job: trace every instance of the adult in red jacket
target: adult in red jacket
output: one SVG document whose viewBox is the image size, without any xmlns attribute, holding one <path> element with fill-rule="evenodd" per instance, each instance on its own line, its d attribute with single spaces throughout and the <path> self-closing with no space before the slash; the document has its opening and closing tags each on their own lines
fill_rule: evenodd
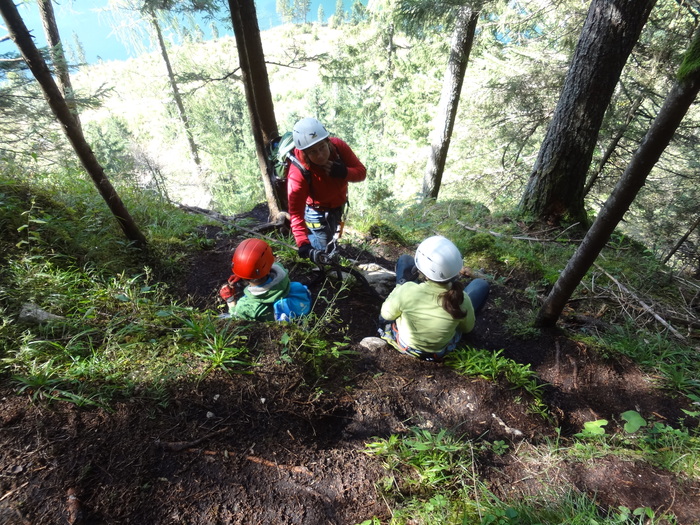
<svg viewBox="0 0 700 525">
<path fill-rule="evenodd" d="M 292 162 L 288 174 L 288 204 L 292 231 L 301 256 L 315 261 L 317 253 L 325 253 L 328 244 L 333 238 L 341 222 L 348 195 L 348 182 L 362 182 L 366 177 L 366 168 L 346 143 L 337 137 L 331 137 L 323 125 L 315 118 L 305 118 L 298 121 L 293 127 L 293 137 L 295 145 L 294 155 L 306 169 L 306 173 Z"/>
</svg>

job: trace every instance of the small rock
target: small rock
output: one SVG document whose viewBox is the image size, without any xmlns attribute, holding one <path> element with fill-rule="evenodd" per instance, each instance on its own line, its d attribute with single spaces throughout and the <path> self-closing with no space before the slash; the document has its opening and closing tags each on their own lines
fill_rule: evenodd
<svg viewBox="0 0 700 525">
<path fill-rule="evenodd" d="M 42 324 L 54 320 L 61 320 L 66 318 L 53 314 L 41 309 L 36 305 L 32 303 L 25 303 L 22 307 L 19 314 L 18 319 L 19 322 L 34 324 Z"/>
<path fill-rule="evenodd" d="M 380 296 L 385 297 L 395 288 L 396 282 L 396 274 L 374 263 L 370 263 L 366 264 L 361 264 L 357 266 L 358 269 L 363 275 L 370 285 Z"/>
<path fill-rule="evenodd" d="M 370 350 L 377 350 L 383 348 L 389 344 L 385 340 L 378 337 L 366 337 L 360 341 L 359 345 L 363 348 Z"/>
</svg>

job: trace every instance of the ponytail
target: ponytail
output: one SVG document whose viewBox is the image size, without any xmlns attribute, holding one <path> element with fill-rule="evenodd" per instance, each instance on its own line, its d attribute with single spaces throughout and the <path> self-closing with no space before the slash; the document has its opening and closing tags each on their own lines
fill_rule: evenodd
<svg viewBox="0 0 700 525">
<path fill-rule="evenodd" d="M 462 319 L 467 316 L 467 312 L 461 310 L 461 306 L 464 301 L 464 285 L 460 282 L 455 280 L 451 284 L 451 288 L 438 296 L 441 302 L 441 306 L 455 319 Z"/>
</svg>

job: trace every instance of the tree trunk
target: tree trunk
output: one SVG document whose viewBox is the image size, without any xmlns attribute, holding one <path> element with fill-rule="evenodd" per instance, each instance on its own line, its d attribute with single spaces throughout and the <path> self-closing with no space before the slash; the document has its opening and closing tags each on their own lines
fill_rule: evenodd
<svg viewBox="0 0 700 525">
<path fill-rule="evenodd" d="M 658 114 L 611 195 L 606 202 L 598 216 L 557 281 L 539 312 L 536 321 L 536 326 L 551 326 L 555 324 L 568 300 L 609 239 L 617 225 L 644 184 L 649 173 L 660 157 L 700 90 L 700 65 L 696 70 L 688 74 L 673 87 Z M 700 53 L 700 32 L 695 36 L 694 45 Z"/>
<path fill-rule="evenodd" d="M 452 36 L 451 47 L 434 129 L 432 134 L 430 151 L 424 177 L 422 193 L 424 198 L 437 199 L 456 117 L 461 91 L 478 20 L 479 12 L 467 6 L 460 6 L 458 10 L 456 26 Z"/>
<path fill-rule="evenodd" d="M 147 13 L 150 22 L 153 27 L 156 34 L 160 52 L 167 71 L 168 79 L 173 95 L 174 100 L 177 108 L 179 117 L 183 125 L 186 137 L 193 160 L 198 170 L 201 164 L 197 146 L 194 140 L 189 122 L 175 77 L 160 26 L 155 11 L 151 9 Z"/>
<path fill-rule="evenodd" d="M 80 125 L 79 114 L 75 100 L 74 94 L 66 60 L 52 4 L 52 0 L 38 0 L 38 5 L 45 33 L 49 46 L 58 85 L 76 121 L 77 125 Z"/>
<path fill-rule="evenodd" d="M 678 250 L 685 242 L 689 238 L 692 233 L 700 224 L 700 215 L 695 220 L 691 226 L 687 231 L 679 240 L 664 258 L 662 262 L 665 264 L 673 257 Z"/>
<path fill-rule="evenodd" d="M 136 225 L 126 208 L 105 174 L 103 169 L 83 136 L 82 130 L 76 121 L 51 74 L 49 69 L 35 45 L 32 38 L 16 8 L 13 0 L 0 0 L 0 12 L 6 24 L 11 37 L 19 49 L 27 65 L 42 88 L 45 98 L 57 119 L 61 122 L 64 132 L 71 143 L 82 164 L 92 179 L 96 187 L 114 215 L 127 238 L 140 247 L 145 247 L 147 241 Z"/>
<path fill-rule="evenodd" d="M 542 144 L 520 204 L 523 211 L 545 221 L 557 223 L 564 219 L 585 222 L 584 185 L 601 124 L 624 65 L 636 42 L 656 0 L 592 0 L 558 103 Z"/>
<path fill-rule="evenodd" d="M 266 145 L 278 136 L 278 131 L 261 40 L 254 0 L 229 0 L 229 5 L 239 58 L 253 135 L 271 220 L 278 220 L 281 210 L 287 209 L 287 196 L 284 188 L 273 184 L 268 166 Z"/>
<path fill-rule="evenodd" d="M 605 166 L 611 157 L 625 133 L 628 129 L 636 113 L 644 99 L 641 94 L 633 103 L 626 115 L 624 123 L 616 131 L 615 135 L 607 146 L 605 151 L 600 160 L 594 172 L 585 185 L 583 193 L 584 197 L 591 191 L 601 174 Z"/>
</svg>

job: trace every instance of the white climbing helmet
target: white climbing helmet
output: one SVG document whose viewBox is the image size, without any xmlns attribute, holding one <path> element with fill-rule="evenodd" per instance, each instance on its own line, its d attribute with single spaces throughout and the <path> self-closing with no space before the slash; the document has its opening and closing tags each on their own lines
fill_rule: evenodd
<svg viewBox="0 0 700 525">
<path fill-rule="evenodd" d="M 446 282 L 451 280 L 458 275 L 463 266 L 463 259 L 457 247 L 449 240 L 442 236 L 433 236 L 424 240 L 417 248 L 415 258 L 415 263 L 418 269 L 429 279 L 436 282 Z"/>
<path fill-rule="evenodd" d="M 305 118 L 298 121 L 293 128 L 293 137 L 295 145 L 298 149 L 303 150 L 327 138 L 329 134 L 323 125 L 316 118 Z"/>
</svg>

